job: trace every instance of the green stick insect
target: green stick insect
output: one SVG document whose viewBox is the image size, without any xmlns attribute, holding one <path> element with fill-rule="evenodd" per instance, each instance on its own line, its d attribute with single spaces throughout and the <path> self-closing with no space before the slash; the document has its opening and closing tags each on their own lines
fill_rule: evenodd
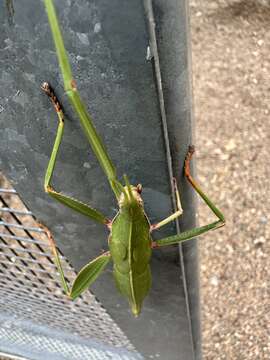
<svg viewBox="0 0 270 360">
<path fill-rule="evenodd" d="M 220 227 L 225 224 L 225 218 L 221 212 L 204 193 L 196 183 L 190 174 L 190 160 L 194 151 L 193 147 L 189 148 L 185 161 L 184 171 L 187 179 L 195 190 L 218 218 L 218 220 L 207 225 L 192 229 L 176 235 L 153 241 L 151 235 L 152 231 L 158 229 L 179 217 L 182 213 L 179 194 L 175 183 L 175 191 L 177 203 L 177 211 L 165 219 L 156 224 L 151 225 L 145 212 L 141 195 L 142 189 L 141 185 L 134 186 L 129 183 L 128 177 L 124 175 L 124 186 L 117 178 L 115 168 L 102 142 L 93 125 L 92 120 L 81 99 L 72 76 L 70 65 L 67 56 L 54 7 L 53 0 L 44 0 L 61 70 L 63 77 L 65 91 L 80 120 L 84 132 L 106 176 L 118 203 L 119 210 L 116 216 L 110 220 L 97 210 L 83 203 L 53 189 L 51 182 L 57 155 L 63 134 L 64 124 L 64 115 L 60 104 L 52 89 L 48 83 L 43 83 L 42 88 L 51 100 L 58 116 L 59 122 L 56 138 L 46 173 L 44 187 L 48 194 L 63 204 L 105 226 L 110 232 L 108 239 L 109 251 L 103 253 L 82 268 L 70 288 L 65 278 L 60 259 L 53 237 L 49 234 L 50 244 L 61 279 L 64 290 L 71 299 L 75 299 L 87 289 L 97 279 L 111 259 L 114 264 L 113 273 L 117 287 L 122 295 L 128 299 L 132 312 L 136 317 L 140 313 L 143 301 L 151 288 L 151 280 L 150 261 L 152 250 L 159 247 L 175 244 L 191 239 L 206 232 Z"/>
</svg>

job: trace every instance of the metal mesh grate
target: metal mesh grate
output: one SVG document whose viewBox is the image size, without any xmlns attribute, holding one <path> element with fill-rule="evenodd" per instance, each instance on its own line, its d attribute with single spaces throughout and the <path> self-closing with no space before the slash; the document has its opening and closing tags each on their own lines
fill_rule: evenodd
<svg viewBox="0 0 270 360">
<path fill-rule="evenodd" d="M 0 205 L 1 209 L 0 230 L 0 348 L 10 341 L 11 346 L 20 345 L 41 353 L 45 350 L 66 357 L 58 357 L 65 359 L 111 359 L 114 353 L 114 359 L 134 359 L 140 358 L 134 351 L 133 347 L 125 335 L 110 317 L 91 292 L 87 292 L 75 302 L 70 301 L 64 294 L 57 276 L 57 270 L 52 259 L 45 232 L 41 229 L 30 211 L 24 206 L 15 190 L 10 185 L 5 178 L 0 176 Z M 62 255 L 63 264 L 68 280 L 72 281 L 76 274 Z M 63 334 L 77 336 L 77 341 L 63 339 Z M 104 350 L 104 346 L 109 347 L 108 351 Z M 78 342 L 86 341 L 85 345 Z M 86 358 L 86 349 L 89 353 Z M 94 357 L 90 357 L 91 351 Z M 83 354 L 83 358 L 78 356 Z"/>
</svg>

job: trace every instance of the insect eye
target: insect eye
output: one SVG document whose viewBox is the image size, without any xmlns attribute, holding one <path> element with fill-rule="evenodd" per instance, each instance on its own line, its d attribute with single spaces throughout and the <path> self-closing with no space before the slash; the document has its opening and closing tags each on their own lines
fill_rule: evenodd
<svg viewBox="0 0 270 360">
<path fill-rule="evenodd" d="M 142 192 L 142 185 L 140 184 L 138 184 L 136 188 L 138 193 L 141 194 Z"/>
</svg>

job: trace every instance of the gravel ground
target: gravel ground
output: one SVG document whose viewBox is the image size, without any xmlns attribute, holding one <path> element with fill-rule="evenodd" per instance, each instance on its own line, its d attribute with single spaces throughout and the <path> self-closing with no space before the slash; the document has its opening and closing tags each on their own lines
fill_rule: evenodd
<svg viewBox="0 0 270 360">
<path fill-rule="evenodd" d="M 191 10 L 195 112 L 197 123 L 197 167 L 200 181 L 207 192 L 224 211 L 227 221 L 226 227 L 210 234 L 207 238 L 200 242 L 201 280 L 201 297 L 204 359 L 230 359 L 245 360 L 270 359 L 270 312 L 269 289 L 270 269 L 269 265 L 270 249 L 269 245 L 270 223 L 269 181 L 270 173 L 268 149 L 270 148 L 269 123 L 270 105 L 269 101 L 270 51 L 270 8 L 266 1 L 200 0 L 190 0 Z M 213 217 L 201 202 L 199 206 L 200 223 L 209 222 Z"/>
</svg>

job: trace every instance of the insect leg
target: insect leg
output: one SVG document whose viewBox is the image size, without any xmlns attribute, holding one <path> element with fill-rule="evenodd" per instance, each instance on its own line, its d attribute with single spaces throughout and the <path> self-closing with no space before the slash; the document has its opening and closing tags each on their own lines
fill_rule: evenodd
<svg viewBox="0 0 270 360">
<path fill-rule="evenodd" d="M 184 171 L 187 179 L 191 185 L 194 189 L 209 207 L 218 218 L 222 226 L 225 225 L 225 218 L 223 214 L 214 204 L 209 198 L 201 189 L 199 185 L 197 184 L 193 178 L 190 173 L 190 162 L 195 150 L 194 146 L 189 146 L 189 148 L 185 161 Z"/>
<path fill-rule="evenodd" d="M 158 223 L 151 225 L 150 230 L 151 231 L 155 230 L 173 221 L 183 213 L 183 211 L 181 205 L 180 197 L 179 192 L 175 178 L 173 178 L 174 185 L 175 191 L 177 208 L 178 210 L 174 213 L 172 214 L 168 217 Z"/>
<path fill-rule="evenodd" d="M 60 67 L 61 69 L 64 83 L 64 87 L 71 103 L 78 116 L 85 135 L 89 142 L 95 155 L 97 158 L 102 168 L 117 199 L 119 199 L 121 192 L 119 191 L 119 187 L 115 186 L 117 180 L 115 168 L 106 150 L 104 145 L 93 124 L 92 119 L 86 108 L 85 104 L 83 102 L 77 89 L 75 81 L 73 78 L 68 58 L 64 45 L 63 40 L 54 6 L 54 0 L 44 0 L 53 37 Z"/>
<path fill-rule="evenodd" d="M 193 154 L 195 150 L 193 146 L 190 146 L 188 153 L 185 160 L 185 165 L 184 167 L 185 175 L 190 183 L 194 189 L 209 207 L 217 217 L 218 221 L 213 222 L 209 224 L 186 231 L 182 233 L 155 241 L 152 245 L 153 248 L 163 246 L 174 244 L 191 239 L 200 235 L 210 230 L 216 229 L 225 225 L 225 218 L 221 211 L 219 210 L 201 189 L 190 174 L 190 162 Z"/>
<path fill-rule="evenodd" d="M 109 262 L 111 258 L 110 252 L 109 251 L 102 254 L 84 266 L 79 272 L 73 283 L 69 296 L 74 300 L 84 291 L 91 286 L 91 285 L 103 271 Z"/>
<path fill-rule="evenodd" d="M 45 191 L 51 196 L 63 204 L 82 214 L 91 218 L 101 223 L 105 224 L 109 224 L 110 222 L 105 216 L 98 211 L 83 203 L 66 195 L 60 193 L 54 190 L 51 185 L 51 180 L 55 166 L 56 160 L 63 134 L 64 126 L 64 117 L 61 105 L 49 84 L 45 82 L 41 87 L 49 97 L 51 100 L 58 116 L 59 122 L 57 133 L 51 156 L 49 162 L 46 173 L 45 177 L 44 186 Z"/>
<path fill-rule="evenodd" d="M 45 225 L 39 224 L 45 231 L 49 240 L 50 247 L 52 251 L 57 268 L 60 275 L 61 283 L 66 294 L 73 300 L 83 293 L 97 278 L 102 272 L 110 260 L 110 253 L 106 252 L 97 257 L 82 268 L 79 272 L 73 283 L 72 287 L 70 288 L 66 279 L 64 273 L 61 263 L 60 258 L 58 251 L 56 247 L 55 241 L 51 233 Z"/>
</svg>

